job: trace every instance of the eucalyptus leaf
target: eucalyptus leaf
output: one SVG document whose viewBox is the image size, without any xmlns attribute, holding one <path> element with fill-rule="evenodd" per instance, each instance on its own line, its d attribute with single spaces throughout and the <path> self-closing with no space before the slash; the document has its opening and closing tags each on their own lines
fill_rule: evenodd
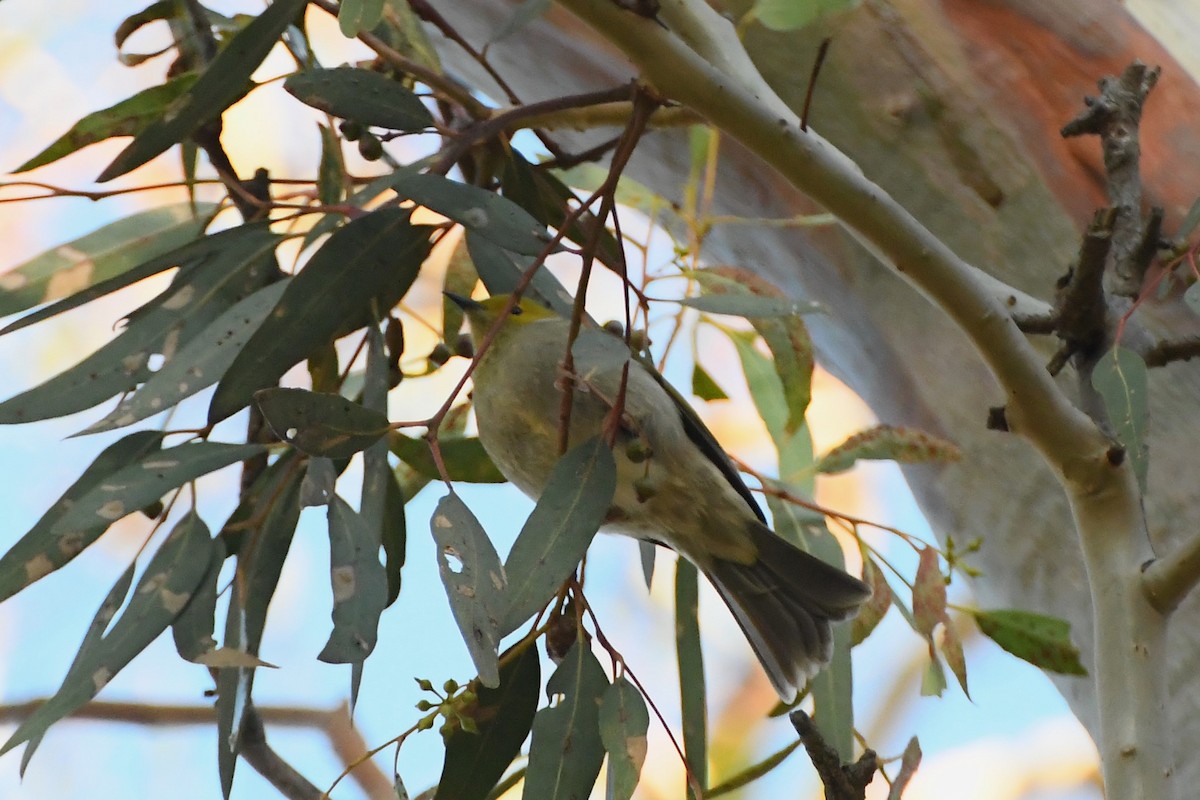
<svg viewBox="0 0 1200 800">
<path fill-rule="evenodd" d="M 173 638 L 180 657 L 188 661 L 199 663 L 206 656 L 216 651 L 217 647 L 214 637 L 216 606 L 218 595 L 218 582 L 226 554 L 222 543 L 219 539 L 214 542 L 208 565 L 191 598 L 183 610 L 171 623 Z"/>
<path fill-rule="evenodd" d="M 675 639 L 681 699 L 681 721 L 685 758 L 692 777 L 704 791 L 708 786 L 707 713 L 707 693 L 698 614 L 699 586 L 698 569 L 689 561 L 680 557 L 676 564 L 675 587 Z"/>
<path fill-rule="evenodd" d="M 140 133 L 96 179 L 102 183 L 130 172 L 191 135 L 198 127 L 217 117 L 245 94 L 252 74 L 262 62 L 287 27 L 292 24 L 307 4 L 307 0 L 276 0 L 235 35 L 216 55 L 187 94 Z"/>
<path fill-rule="evenodd" d="M 493 463 L 477 437 L 451 436 L 439 436 L 438 443 L 443 463 L 450 480 L 472 483 L 502 483 L 506 480 Z M 422 439 L 411 437 L 397 431 L 388 434 L 388 444 L 392 453 L 419 473 L 434 480 L 441 477 L 427 442 Z"/>
<path fill-rule="evenodd" d="M 508 603 L 500 627 L 501 636 L 511 633 L 547 603 L 557 589 L 575 570 L 611 507 L 616 486 L 616 467 L 612 452 L 602 438 L 596 437 L 571 449 L 558 460 L 536 505 L 514 543 L 505 565 L 505 573 L 508 577 Z"/>
<path fill-rule="evenodd" d="M 1065 620 L 1020 610 L 975 610 L 971 612 L 982 632 L 1008 652 L 1042 669 L 1061 674 L 1072 675 L 1087 675 L 1086 670 L 1080 660 L 1079 650 L 1071 640 L 1069 623 Z"/>
<path fill-rule="evenodd" d="M 622 675 L 606 690 L 601 700 L 598 720 L 601 739 L 609 758 L 607 781 L 606 800 L 630 800 L 638 783 L 648 748 L 647 735 L 649 724 L 649 714 L 642 694 Z"/>
<path fill-rule="evenodd" d="M 379 72 L 351 67 L 339 67 L 332 69 L 317 69 L 304 71 L 291 76 L 285 81 L 284 88 L 303 103 L 340 118 L 352 120 L 362 124 L 406 132 L 417 132 L 433 127 L 433 117 L 415 93 L 397 81 Z"/>
<path fill-rule="evenodd" d="M 385 0 L 341 0 L 338 10 L 338 19 L 339 27 L 344 36 L 351 38 L 357 37 L 361 32 L 370 30 L 379 24 L 383 11 Z"/>
<path fill-rule="evenodd" d="M 483 685 L 494 688 L 499 685 L 498 644 L 501 637 L 499 619 L 506 605 L 507 580 L 495 549 L 478 520 L 456 494 L 452 492 L 440 500 L 431 519 L 431 530 L 438 552 L 439 571 L 455 618 Z"/>
<path fill-rule="evenodd" d="M 679 304 L 712 314 L 737 316 L 749 319 L 779 317 L 784 317 L 821 311 L 821 306 L 813 301 L 804 303 L 784 297 L 766 296 L 750 294 L 743 295 L 723 294 L 681 298 Z"/>
<path fill-rule="evenodd" d="M 161 446 L 163 433 L 155 431 L 140 431 L 122 438 L 102 451 L 85 471 L 43 515 L 33 527 L 0 558 L 0 601 L 6 599 L 32 583 L 63 566 L 96 540 L 112 523 L 107 520 L 96 520 L 93 525 L 57 535 L 51 532 L 72 507 L 115 473 L 148 455 L 157 452 Z"/>
<path fill-rule="evenodd" d="M 335 487 L 338 474 L 337 469 L 331 459 L 322 457 L 314 457 L 309 459 L 301 486 L 300 495 L 300 504 L 302 508 L 328 505 L 335 495 Z"/>
<path fill-rule="evenodd" d="M 372 411 L 337 394 L 321 393 L 292 388 L 275 388 L 256 391 L 255 401 L 263 416 L 279 438 L 310 455 L 336 459 L 348 457 L 366 448 L 386 434 L 390 424 L 385 413 Z"/>
<path fill-rule="evenodd" d="M 962 456 L 961 450 L 951 442 L 915 429 L 886 425 L 877 425 L 853 435 L 821 457 L 816 464 L 817 471 L 824 473 L 838 473 L 849 469 L 859 460 L 873 460 L 884 459 L 902 463 L 948 462 L 960 460 Z"/>
<path fill-rule="evenodd" d="M 520 257 L 516 260 L 499 245 L 477 233 L 467 230 L 466 239 L 469 253 L 478 275 L 491 295 L 508 294 L 514 291 L 533 259 Z M 533 278 L 523 296 L 539 302 L 562 316 L 569 318 L 573 308 L 573 299 L 571 295 L 544 265 L 539 265 Z"/>
<path fill-rule="evenodd" d="M 486 800 L 509 765 L 518 754 L 531 729 L 540 693 L 540 661 L 536 647 L 527 647 L 500 667 L 499 686 L 495 688 L 481 687 L 476 691 L 478 701 L 465 711 L 475 723 L 476 732 L 469 732 L 457 725 L 445 737 L 446 754 L 434 800 Z"/>
<path fill-rule="evenodd" d="M 1145 493 L 1149 462 L 1146 440 L 1149 419 L 1148 398 L 1148 370 L 1141 356 L 1129 349 L 1116 346 L 1098 360 L 1092 374 L 1092 384 L 1101 395 L 1117 440 L 1124 446 L 1141 489 Z"/>
<path fill-rule="evenodd" d="M 380 538 L 378 530 L 370 529 L 362 517 L 336 494 L 329 503 L 328 520 L 331 554 L 331 580 L 333 591 L 333 632 L 317 659 L 329 663 L 359 663 L 372 652 L 376 643 L 379 618 L 386 604 L 387 580 L 383 565 L 379 561 Z"/>
<path fill-rule="evenodd" d="M 254 391 L 274 385 L 288 369 L 333 339 L 367 323 L 367 313 L 373 300 L 382 312 L 398 302 L 412 284 L 429 249 L 428 229 L 411 226 L 408 211 L 387 207 L 362 216 L 334 232 L 287 287 L 275 309 L 252 336 L 222 378 L 210 404 L 208 420 L 213 423 L 225 419 L 249 403 Z"/>
<path fill-rule="evenodd" d="M 603 763 L 604 749 L 599 730 L 599 704 L 609 684 L 602 668 L 586 643 L 575 642 L 547 683 L 547 693 L 556 703 L 537 712 L 533 722 L 529 759 L 522 796 L 526 800 L 580 800 L 589 796 Z"/>
</svg>

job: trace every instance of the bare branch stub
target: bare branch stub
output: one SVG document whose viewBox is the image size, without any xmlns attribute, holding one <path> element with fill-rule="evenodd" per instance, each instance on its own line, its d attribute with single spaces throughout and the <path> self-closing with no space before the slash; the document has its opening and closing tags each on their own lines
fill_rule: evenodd
<svg viewBox="0 0 1200 800">
<path fill-rule="evenodd" d="M 1108 192 L 1116 217 L 1113 231 L 1111 257 L 1113 268 L 1107 277 L 1108 289 L 1112 294 L 1137 298 L 1149 261 L 1144 243 L 1149 238 L 1148 224 L 1142 213 L 1143 193 L 1139 165 L 1141 152 L 1139 127 L 1144 103 L 1157 81 L 1161 69 L 1135 61 L 1118 77 L 1105 77 L 1099 82 L 1100 96 L 1085 98 L 1086 108 L 1060 130 L 1064 137 L 1094 134 L 1101 137 Z"/>
<path fill-rule="evenodd" d="M 868 748 L 855 763 L 843 764 L 837 751 L 827 744 L 809 716 L 804 711 L 796 710 L 789 714 L 789 718 L 801 739 L 824 786 L 826 800 L 864 800 L 866 790 L 879 766 L 877 754 Z"/>
</svg>

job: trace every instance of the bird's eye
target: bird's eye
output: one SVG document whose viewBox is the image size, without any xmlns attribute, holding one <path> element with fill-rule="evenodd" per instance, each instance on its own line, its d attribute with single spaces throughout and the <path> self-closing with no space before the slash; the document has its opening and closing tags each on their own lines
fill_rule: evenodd
<svg viewBox="0 0 1200 800">
<path fill-rule="evenodd" d="M 512 316 L 523 314 L 523 310 L 520 305 L 514 305 L 511 311 Z"/>
</svg>

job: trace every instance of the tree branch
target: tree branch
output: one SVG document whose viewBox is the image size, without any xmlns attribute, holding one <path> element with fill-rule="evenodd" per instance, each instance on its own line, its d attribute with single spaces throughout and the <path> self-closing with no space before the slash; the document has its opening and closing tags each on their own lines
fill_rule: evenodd
<svg viewBox="0 0 1200 800">
<path fill-rule="evenodd" d="M 1200 582 L 1200 535 L 1195 535 L 1170 555 L 1155 560 L 1148 564 L 1143 573 L 1143 583 L 1144 589 L 1151 602 L 1161 613 L 1166 614 L 1175 609 L 1179 604 Z"/>
<path fill-rule="evenodd" d="M 256 771 L 270 782 L 287 800 L 320 800 L 323 793 L 276 753 L 267 743 L 262 720 L 252 704 L 248 704 L 245 713 L 241 737 L 240 754 Z"/>
</svg>

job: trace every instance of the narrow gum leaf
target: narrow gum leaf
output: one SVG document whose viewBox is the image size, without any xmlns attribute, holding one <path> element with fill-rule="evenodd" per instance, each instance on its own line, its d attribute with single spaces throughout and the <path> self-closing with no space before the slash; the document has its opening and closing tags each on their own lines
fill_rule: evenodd
<svg viewBox="0 0 1200 800">
<path fill-rule="evenodd" d="M 376 642 L 379 619 L 386 603 L 387 581 L 383 566 L 379 561 L 380 542 L 377 530 L 370 530 L 362 517 L 336 494 L 328 506 L 328 520 L 331 554 L 331 578 L 334 604 L 332 614 L 334 628 L 318 659 L 328 663 L 359 663 L 371 654 Z"/>
<path fill-rule="evenodd" d="M 348 457 L 368 447 L 387 433 L 389 424 L 386 414 L 368 409 L 337 394 L 312 392 L 302 389 L 277 388 L 261 390 L 255 394 L 255 401 L 267 422 L 278 437 L 309 455 L 336 459 Z"/>
<path fill-rule="evenodd" d="M 1086 675 L 1087 671 L 1081 663 L 1079 650 L 1071 640 L 1069 623 L 1064 620 L 1035 613 L 1017 610 L 972 611 L 974 617 L 982 632 L 1011 654 L 1045 670 L 1067 675 Z"/>
<path fill-rule="evenodd" d="M 610 800 L 630 800 L 639 781 L 640 773 L 647 754 L 647 733 L 649 725 L 649 716 L 646 704 L 641 693 L 622 675 L 605 692 L 601 700 L 599 716 L 599 726 L 601 738 L 609 758 L 606 798 Z"/>
<path fill-rule="evenodd" d="M 378 72 L 350 67 L 339 67 L 332 69 L 317 69 L 296 73 L 285 81 L 284 88 L 303 103 L 343 119 L 350 119 L 363 124 L 407 132 L 422 131 L 433 125 L 432 115 L 416 95 L 397 81 Z"/>
</svg>

